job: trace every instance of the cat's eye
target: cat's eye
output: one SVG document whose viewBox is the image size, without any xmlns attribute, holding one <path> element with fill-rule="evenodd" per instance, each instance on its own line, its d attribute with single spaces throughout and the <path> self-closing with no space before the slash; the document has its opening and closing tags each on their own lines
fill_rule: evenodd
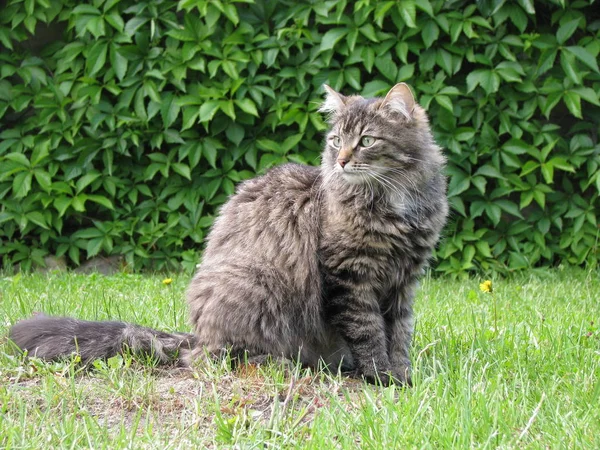
<svg viewBox="0 0 600 450">
<path fill-rule="evenodd" d="M 363 136 L 360 141 L 360 145 L 364 147 L 368 147 L 372 146 L 375 142 L 376 140 L 374 137 L 370 136 Z"/>
<path fill-rule="evenodd" d="M 332 139 L 332 144 L 335 148 L 339 148 L 341 144 L 341 140 L 339 136 L 334 136 Z"/>
</svg>

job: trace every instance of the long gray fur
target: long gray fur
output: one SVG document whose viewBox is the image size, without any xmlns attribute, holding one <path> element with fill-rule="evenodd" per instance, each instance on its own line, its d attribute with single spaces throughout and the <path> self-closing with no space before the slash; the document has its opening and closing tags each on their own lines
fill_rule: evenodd
<svg viewBox="0 0 600 450">
<path fill-rule="evenodd" d="M 77 354 L 85 364 L 95 359 L 111 357 L 125 350 L 140 355 L 147 355 L 161 363 L 167 363 L 177 361 L 185 361 L 186 355 L 196 343 L 195 335 L 183 333 L 167 333 L 136 325 L 120 322 L 94 322 L 62 317 L 54 317 L 38 314 L 29 319 L 18 322 L 10 329 L 9 336 L 10 340 L 23 350 L 28 350 L 29 355 L 48 360 L 55 360 Z"/>
<path fill-rule="evenodd" d="M 365 99 L 359 96 L 345 97 L 329 88 L 322 110 L 330 114 L 330 126 L 320 168 L 288 164 L 239 185 L 235 194 L 222 208 L 209 235 L 202 262 L 188 289 L 187 296 L 194 335 L 163 333 L 133 325 L 117 323 L 94 323 L 62 318 L 35 317 L 14 325 L 10 337 L 20 347 L 45 358 L 56 358 L 78 350 L 85 359 L 110 356 L 125 346 L 143 351 L 152 351 L 162 362 L 186 347 L 193 350 L 183 358 L 187 362 L 205 355 L 220 355 L 225 350 L 250 356 L 266 355 L 296 359 L 307 366 L 326 365 L 354 370 L 369 381 L 380 380 L 386 384 L 391 377 L 401 383 L 410 383 L 409 350 L 413 332 L 413 299 L 418 280 L 438 240 L 448 212 L 443 155 L 433 139 L 426 115 L 404 83 L 392 88 L 385 99 Z"/>
</svg>

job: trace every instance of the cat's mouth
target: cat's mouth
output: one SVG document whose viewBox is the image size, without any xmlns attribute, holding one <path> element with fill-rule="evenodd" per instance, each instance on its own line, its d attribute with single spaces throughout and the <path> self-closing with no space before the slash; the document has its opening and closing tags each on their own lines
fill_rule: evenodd
<svg viewBox="0 0 600 450">
<path fill-rule="evenodd" d="M 371 178 L 369 172 L 349 164 L 348 164 L 344 167 L 337 165 L 335 169 L 337 173 L 341 175 L 345 181 L 351 184 L 364 184 L 368 183 L 368 179 Z"/>
</svg>

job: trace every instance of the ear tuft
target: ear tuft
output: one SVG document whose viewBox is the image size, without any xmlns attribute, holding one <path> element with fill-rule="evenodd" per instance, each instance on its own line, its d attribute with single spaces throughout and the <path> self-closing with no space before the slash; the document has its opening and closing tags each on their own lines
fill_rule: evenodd
<svg viewBox="0 0 600 450">
<path fill-rule="evenodd" d="M 406 83 L 398 83 L 388 93 L 380 106 L 380 109 L 384 108 L 388 108 L 403 115 L 407 120 L 411 120 L 415 105 L 415 99 L 410 89 Z"/>
<path fill-rule="evenodd" d="M 346 98 L 334 90 L 329 86 L 325 84 L 324 88 L 326 92 L 326 96 L 325 100 L 319 109 L 320 112 L 328 113 L 333 114 L 337 114 L 345 105 Z"/>
</svg>

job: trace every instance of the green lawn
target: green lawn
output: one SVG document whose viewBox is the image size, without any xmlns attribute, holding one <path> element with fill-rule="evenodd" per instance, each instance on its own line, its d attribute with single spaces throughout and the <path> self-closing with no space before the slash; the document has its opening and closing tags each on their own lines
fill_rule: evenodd
<svg viewBox="0 0 600 450">
<path fill-rule="evenodd" d="M 0 345 L 0 448 L 265 448 L 436 448 L 600 448 L 600 272 L 566 269 L 493 279 L 493 294 L 479 291 L 480 278 L 464 281 L 424 278 L 416 305 L 417 326 L 413 354 L 413 389 L 379 388 L 339 376 L 277 366 L 230 368 L 226 363 L 197 367 L 195 372 L 170 372 L 121 357 L 97 364 L 95 370 L 82 374 L 74 363 L 46 364 L 10 353 L 7 343 Z M 111 277 L 57 274 L 0 276 L 0 336 L 6 336 L 10 324 L 36 311 L 95 320 L 120 319 L 167 330 L 187 330 L 184 292 L 188 278 L 179 274 L 166 286 L 161 276 L 119 275 Z"/>
</svg>

